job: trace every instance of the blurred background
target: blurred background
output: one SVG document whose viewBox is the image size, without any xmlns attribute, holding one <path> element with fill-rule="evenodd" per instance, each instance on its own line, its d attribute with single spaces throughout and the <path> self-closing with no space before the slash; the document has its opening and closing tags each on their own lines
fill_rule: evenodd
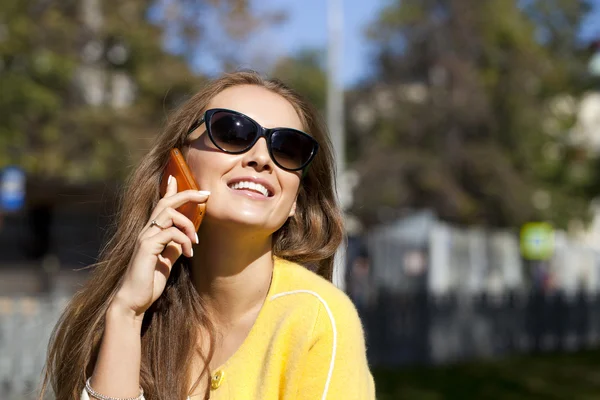
<svg viewBox="0 0 600 400">
<path fill-rule="evenodd" d="M 314 102 L 327 120 L 338 155 L 339 195 L 346 213 L 348 244 L 341 252 L 335 282 L 349 294 L 359 310 L 366 331 L 369 357 L 380 399 L 585 399 L 598 398 L 600 345 L 600 0 L 191 0 L 0 0 L 0 399 L 34 399 L 51 330 L 69 297 L 80 288 L 114 224 L 115 207 L 124 179 L 160 131 L 168 114 L 209 79 L 224 71 L 250 68 L 284 80 Z"/>
</svg>

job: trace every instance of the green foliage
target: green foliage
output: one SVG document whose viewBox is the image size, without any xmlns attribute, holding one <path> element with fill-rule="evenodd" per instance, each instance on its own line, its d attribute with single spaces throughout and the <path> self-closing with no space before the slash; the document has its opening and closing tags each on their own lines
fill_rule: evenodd
<svg viewBox="0 0 600 400">
<path fill-rule="evenodd" d="M 167 15 L 166 3 L 159 0 L 149 2 L 138 0 L 33 1 L 5 0 L 0 5 L 0 165 L 19 164 L 33 177 L 62 179 L 71 182 L 87 182 L 96 180 L 121 179 L 148 147 L 160 130 L 166 113 L 197 88 L 203 78 L 192 72 L 188 64 L 194 54 L 185 50 L 201 48 L 205 41 L 202 31 L 207 21 L 190 17 L 210 10 L 225 23 L 234 19 L 240 23 L 234 35 L 249 35 L 254 25 L 243 21 L 256 19 L 249 12 L 248 2 L 239 0 L 173 1 L 168 3 L 169 11 L 180 10 Z M 167 39 L 182 44 L 181 51 L 166 52 L 164 43 Z"/>
<path fill-rule="evenodd" d="M 541 1 L 491 0 L 476 2 L 465 0 L 445 0 L 435 1 L 404 0 L 390 1 L 368 33 L 378 50 L 376 79 L 349 93 L 349 157 L 363 177 L 354 198 L 360 206 L 353 210 L 367 222 L 376 222 L 378 205 L 385 204 L 396 209 L 433 208 L 442 219 L 457 223 L 493 226 L 515 226 L 530 220 L 545 219 L 563 227 L 572 219 L 586 220 L 588 200 L 598 192 L 597 156 L 589 149 L 573 140 L 570 130 L 575 121 L 576 102 L 588 85 L 586 71 L 587 55 L 577 38 L 579 23 L 587 10 L 585 1 Z M 377 189 L 381 184 L 398 189 Z M 535 201 L 541 197 L 550 201 Z"/>
<path fill-rule="evenodd" d="M 288 58 L 284 58 L 278 61 L 270 75 L 274 77 L 280 79 L 299 92 L 316 107 L 324 113 L 326 106 L 326 101 L 327 79 L 323 60 L 324 56 L 323 52 L 315 49 L 305 49 L 293 57 Z"/>
</svg>

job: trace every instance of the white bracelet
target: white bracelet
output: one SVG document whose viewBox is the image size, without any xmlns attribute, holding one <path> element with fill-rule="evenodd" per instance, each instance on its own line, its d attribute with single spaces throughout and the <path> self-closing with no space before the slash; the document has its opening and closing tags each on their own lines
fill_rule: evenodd
<svg viewBox="0 0 600 400">
<path fill-rule="evenodd" d="M 123 398 L 117 398 L 105 396 L 101 394 L 94 391 L 90 384 L 91 377 L 86 380 L 85 388 L 89 395 L 90 395 L 100 400 L 144 400 L 144 395 L 143 397 L 144 392 L 142 387 L 140 385 L 140 393 L 137 397 Z"/>
</svg>

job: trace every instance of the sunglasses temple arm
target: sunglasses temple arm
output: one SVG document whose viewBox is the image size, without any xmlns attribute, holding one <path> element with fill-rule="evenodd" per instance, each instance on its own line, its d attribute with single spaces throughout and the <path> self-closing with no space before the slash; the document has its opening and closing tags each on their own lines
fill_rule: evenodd
<svg viewBox="0 0 600 400">
<path fill-rule="evenodd" d="M 308 165 L 306 165 L 303 169 L 301 177 L 301 179 L 304 179 L 308 172 L 308 170 L 311 164 L 312 164 L 312 160 L 311 160 Z"/>
<path fill-rule="evenodd" d="M 205 120 L 204 116 L 203 116 L 193 124 L 192 125 L 189 129 L 188 131 L 188 135 L 191 133 L 201 125 L 203 124 Z"/>
</svg>

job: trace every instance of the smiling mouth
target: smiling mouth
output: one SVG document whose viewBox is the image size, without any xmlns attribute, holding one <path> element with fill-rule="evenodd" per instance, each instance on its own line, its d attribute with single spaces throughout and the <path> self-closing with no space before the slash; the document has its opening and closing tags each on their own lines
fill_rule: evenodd
<svg viewBox="0 0 600 400">
<path fill-rule="evenodd" d="M 253 182 L 245 181 L 241 181 L 228 185 L 231 189 L 236 190 L 249 190 L 261 194 L 266 197 L 273 196 L 266 187 L 261 184 Z"/>
</svg>

